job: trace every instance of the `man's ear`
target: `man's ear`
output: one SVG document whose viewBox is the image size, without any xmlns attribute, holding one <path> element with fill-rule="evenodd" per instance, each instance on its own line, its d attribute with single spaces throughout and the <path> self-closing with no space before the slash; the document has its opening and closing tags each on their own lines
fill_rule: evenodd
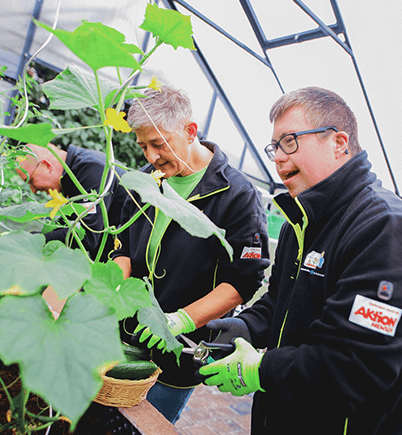
<svg viewBox="0 0 402 435">
<path fill-rule="evenodd" d="M 198 130 L 198 126 L 195 122 L 191 122 L 187 124 L 185 129 L 188 136 L 189 142 L 192 143 L 196 137 Z"/>
<path fill-rule="evenodd" d="M 335 156 L 336 158 L 340 158 L 341 156 L 345 155 L 345 151 L 348 150 L 349 138 L 348 134 L 346 132 L 342 131 L 337 131 L 339 132 L 335 132 Z"/>
<path fill-rule="evenodd" d="M 45 165 L 48 169 L 51 172 L 53 168 L 53 166 L 49 159 L 44 159 L 41 161 L 42 165 Z"/>
</svg>

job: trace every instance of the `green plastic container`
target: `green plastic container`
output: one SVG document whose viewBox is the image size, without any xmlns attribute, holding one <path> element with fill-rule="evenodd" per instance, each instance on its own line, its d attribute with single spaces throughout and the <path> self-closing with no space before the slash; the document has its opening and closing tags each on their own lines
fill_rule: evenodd
<svg viewBox="0 0 402 435">
<path fill-rule="evenodd" d="M 267 210 L 268 232 L 269 237 L 273 239 L 278 239 L 280 231 L 281 228 L 286 219 L 281 215 L 279 211 L 271 211 Z"/>
</svg>

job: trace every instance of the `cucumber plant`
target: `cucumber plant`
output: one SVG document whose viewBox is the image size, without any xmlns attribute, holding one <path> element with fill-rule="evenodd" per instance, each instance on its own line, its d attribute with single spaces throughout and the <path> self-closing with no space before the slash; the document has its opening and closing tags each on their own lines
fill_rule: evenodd
<svg viewBox="0 0 402 435">
<path fill-rule="evenodd" d="M 0 194 L 0 228 L 10 221 L 18 224 L 21 229 L 0 233 L 0 358 L 6 365 L 18 363 L 23 387 L 18 400 L 11 399 L 11 415 L 6 427 L 0 427 L 0 431 L 10 429 L 19 434 L 31 433 L 59 418 L 59 414 L 70 419 L 72 431 L 101 387 L 101 375 L 112 363 L 125 361 L 119 334 L 118 321 L 136 315 L 141 322 L 166 341 L 166 350 L 180 356 L 182 347 L 169 332 L 164 315 L 153 294 L 152 284 L 146 279 L 123 278 L 122 270 L 113 262 L 99 263 L 108 233 L 116 237 L 144 211 L 139 207 L 139 213 L 119 228 L 109 226 L 103 199 L 108 193 L 108 173 L 118 165 L 114 158 L 113 130 L 128 130 L 120 110 L 126 98 L 140 98 L 141 87 L 130 87 L 132 77 L 144 68 L 146 60 L 163 44 L 194 50 L 190 18 L 178 12 L 159 8 L 156 4 L 148 3 L 141 29 L 152 33 L 155 45 L 146 53 L 133 44 L 126 44 L 124 35 L 117 30 L 99 23 L 84 22 L 72 32 L 52 28 L 36 20 L 36 25 L 48 30 L 91 68 L 91 74 L 71 65 L 50 82 L 44 84 L 43 88 L 54 109 L 85 109 L 91 107 L 99 112 L 102 124 L 80 127 L 104 129 L 106 164 L 99 192 L 86 192 L 65 164 L 64 168 L 81 192 L 80 197 L 67 199 L 58 194 L 47 204 L 32 201 L 16 204 L 7 200 L 14 191 L 14 186 L 2 184 Z M 128 189 L 137 191 L 143 202 L 153 205 L 175 220 L 192 235 L 205 238 L 216 235 L 231 257 L 232 249 L 225 239 L 223 230 L 217 227 L 202 213 L 166 186 L 162 193 L 156 180 L 150 175 L 129 169 L 120 182 Z M 54 137 L 71 133 L 77 130 L 47 123 L 31 124 L 32 116 L 23 116 L 23 108 L 11 126 L 0 125 L 0 135 L 4 137 L 0 144 L 0 174 L 13 167 L 24 154 L 23 149 L 9 146 L 6 137 L 23 143 L 32 143 L 52 150 L 48 145 Z M 91 208 L 81 208 L 76 201 L 84 198 L 101 208 L 105 224 L 104 235 L 95 261 L 91 260 L 82 245 L 77 250 L 69 247 L 71 237 L 80 238 L 77 224 Z M 44 235 L 23 230 L 33 221 L 46 227 L 56 217 L 62 217 L 69 229 L 66 243 L 53 241 L 46 244 Z M 55 409 L 58 414 L 35 425 L 33 416 L 26 417 L 25 402 L 30 392 L 37 394 Z M 59 298 L 67 300 L 58 318 L 54 318 L 41 294 L 48 286 L 52 287 Z M 116 67 L 116 84 L 100 79 L 98 72 L 103 67 Z M 79 216 L 73 223 L 67 219 L 72 212 Z M 123 82 L 121 71 L 129 70 L 128 79 Z M 157 86 L 156 79 L 148 86 Z M 4 391 L 8 387 L 1 381 Z"/>
</svg>

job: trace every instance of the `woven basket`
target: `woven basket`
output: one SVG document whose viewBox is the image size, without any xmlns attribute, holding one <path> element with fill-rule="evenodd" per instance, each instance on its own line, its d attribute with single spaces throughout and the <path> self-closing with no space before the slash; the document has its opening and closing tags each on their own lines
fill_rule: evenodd
<svg viewBox="0 0 402 435">
<path fill-rule="evenodd" d="M 148 391 L 155 383 L 159 375 L 162 371 L 159 367 L 153 375 L 145 379 L 135 380 L 117 379 L 103 375 L 101 375 L 103 382 L 102 388 L 100 390 L 94 400 L 95 402 L 105 406 L 120 407 L 124 408 L 131 407 L 140 403 L 145 399 Z"/>
</svg>

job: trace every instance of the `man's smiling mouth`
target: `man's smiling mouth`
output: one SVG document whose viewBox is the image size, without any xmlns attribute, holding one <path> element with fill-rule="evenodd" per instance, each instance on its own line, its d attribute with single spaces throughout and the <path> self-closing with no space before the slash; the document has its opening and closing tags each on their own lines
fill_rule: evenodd
<svg viewBox="0 0 402 435">
<path fill-rule="evenodd" d="M 293 177 L 299 173 L 299 170 L 295 170 L 293 171 L 283 172 L 280 174 L 283 181 L 286 181 Z"/>
</svg>

